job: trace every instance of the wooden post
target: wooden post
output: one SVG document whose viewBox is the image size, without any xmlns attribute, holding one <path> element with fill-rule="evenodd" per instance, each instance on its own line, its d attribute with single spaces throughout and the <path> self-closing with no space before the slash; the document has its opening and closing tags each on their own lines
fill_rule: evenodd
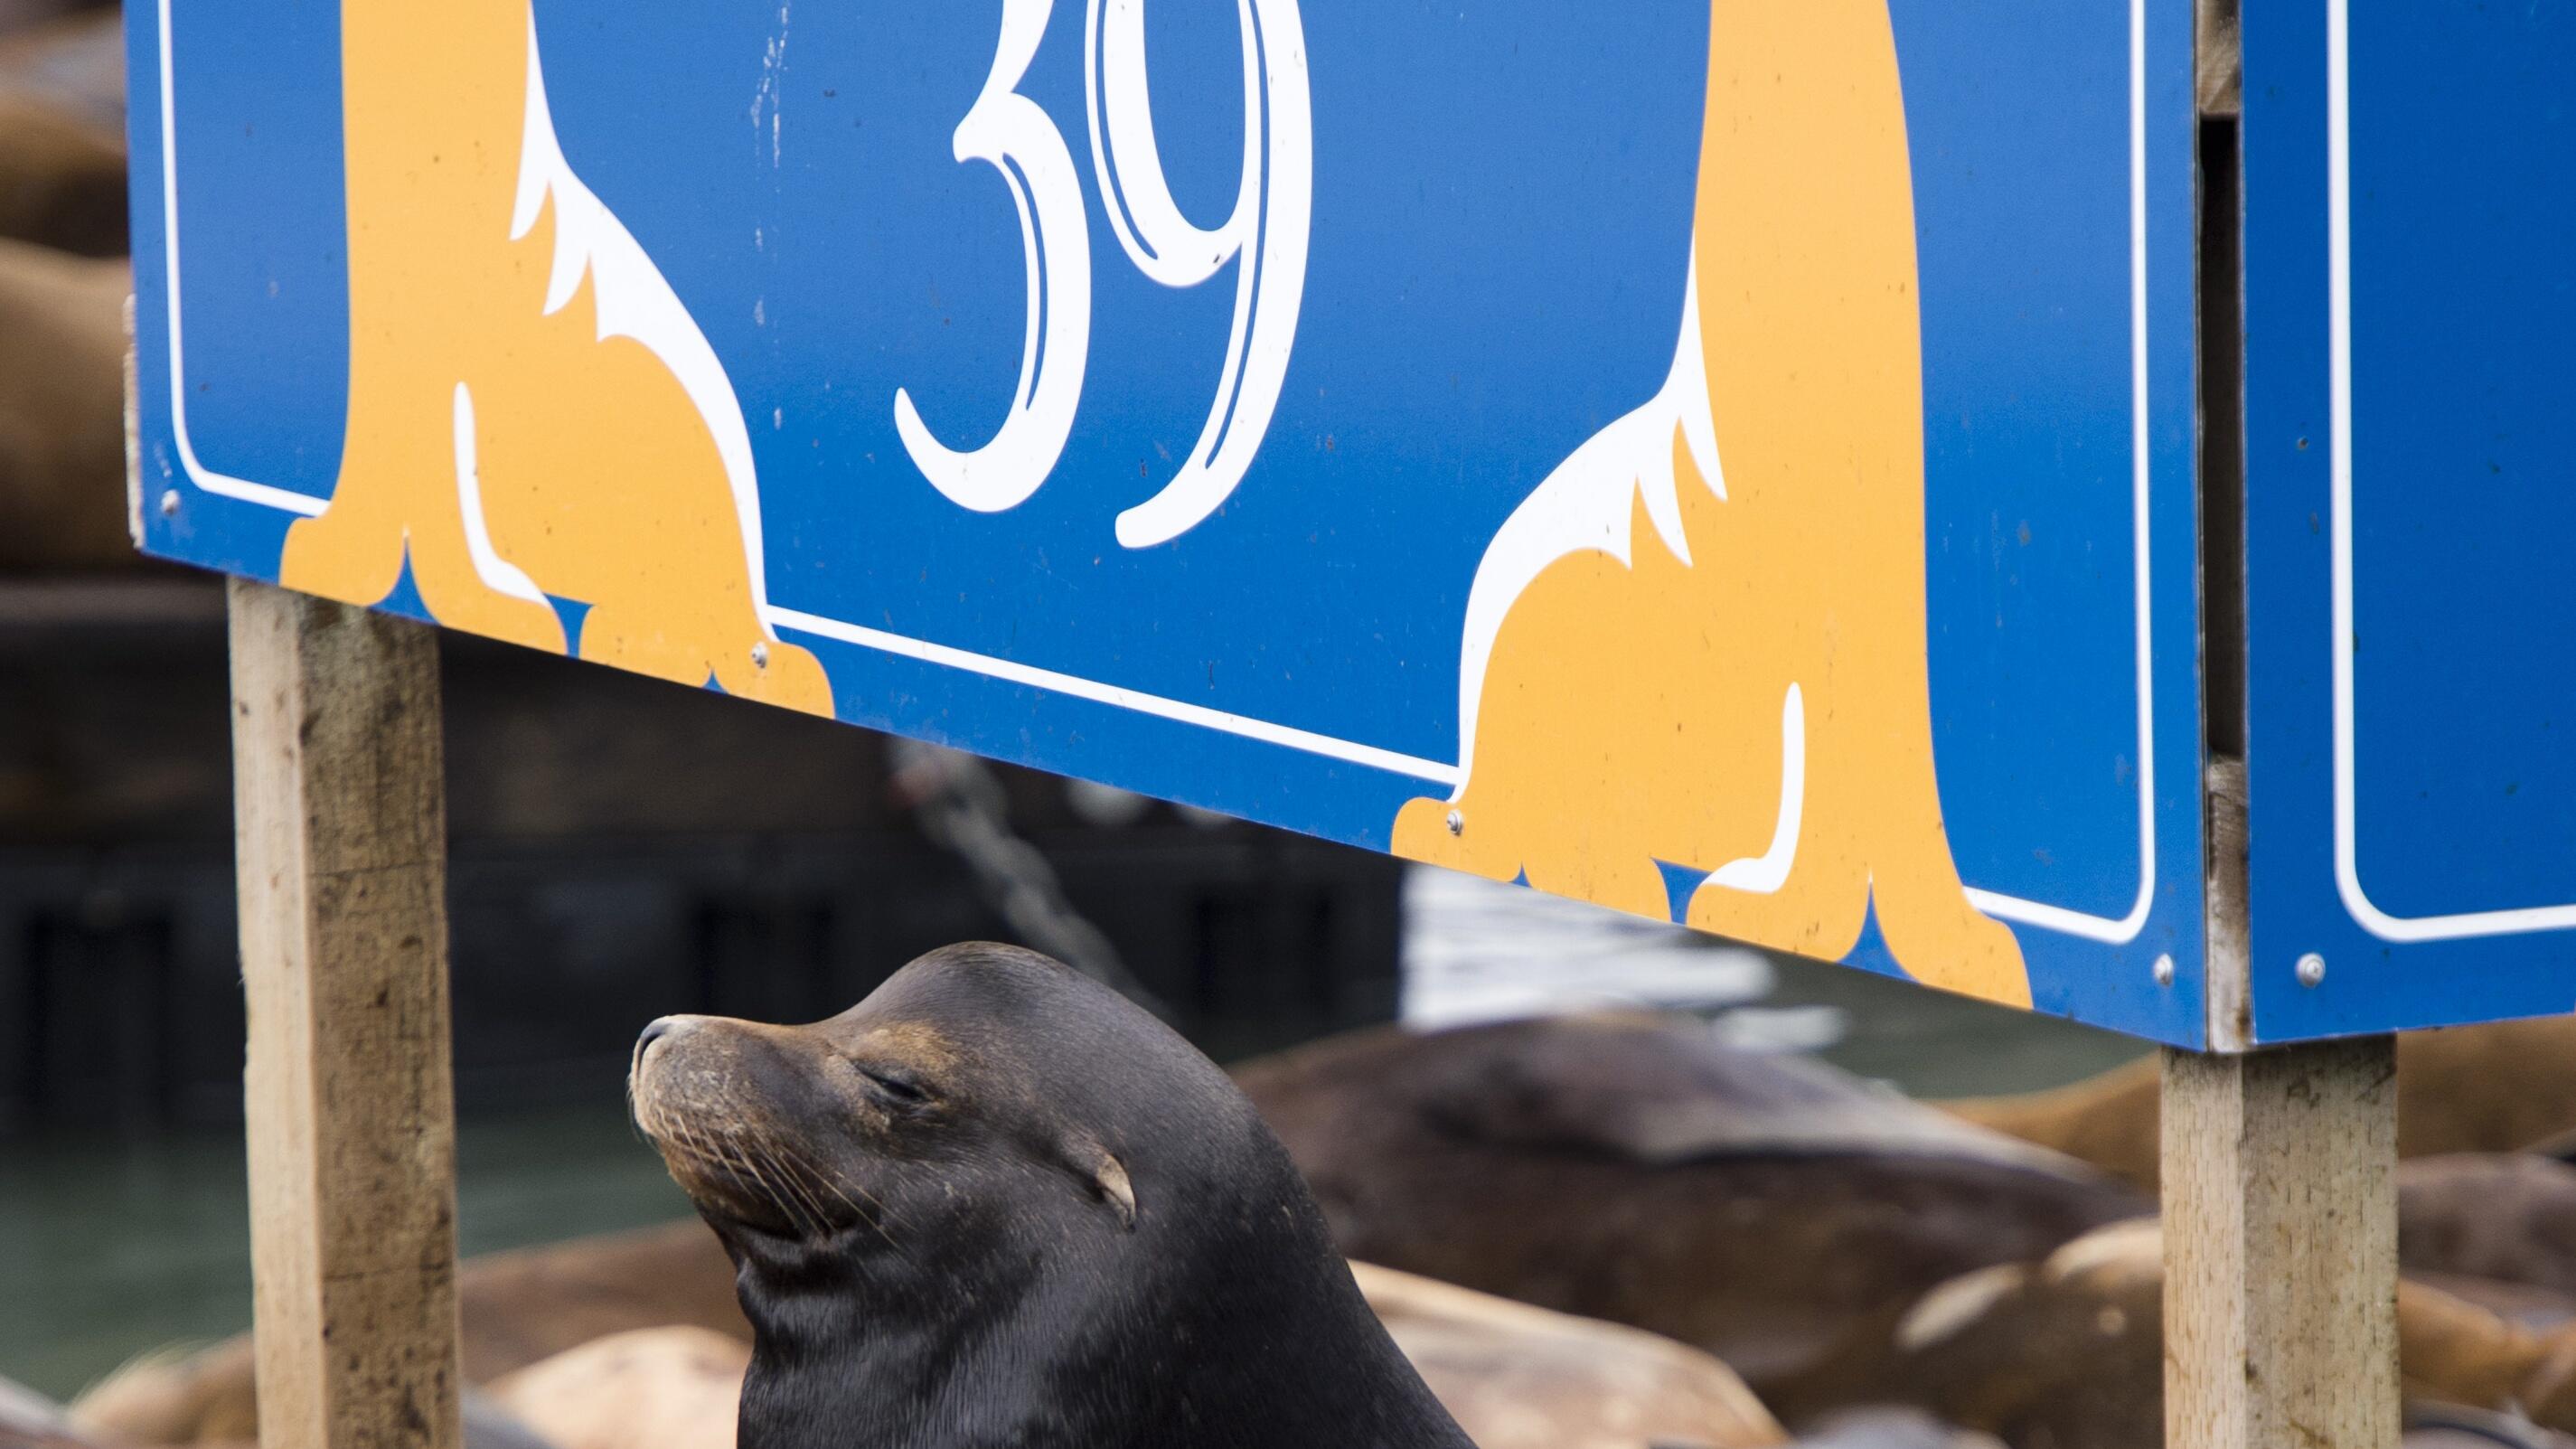
<svg viewBox="0 0 2576 1449">
<path fill-rule="evenodd" d="M 2395 1055 L 2392 1037 L 2370 1037 L 2228 1056 L 2168 1050 L 2164 1053 L 2162 1139 L 2166 1361 L 2166 1444 L 2174 1449 L 2395 1449 L 2400 1437 L 2397 1319 Z"/>
<path fill-rule="evenodd" d="M 434 633 L 418 625 L 236 579 L 230 583 L 240 933 L 249 1022 L 246 1092 L 261 1440 L 266 1449 L 457 1449 L 460 1431 L 442 757 Z"/>
</svg>

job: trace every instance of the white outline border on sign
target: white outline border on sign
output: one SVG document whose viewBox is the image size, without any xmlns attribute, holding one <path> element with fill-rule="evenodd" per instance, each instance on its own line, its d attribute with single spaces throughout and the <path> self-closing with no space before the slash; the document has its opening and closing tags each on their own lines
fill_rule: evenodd
<svg viewBox="0 0 2576 1449">
<path fill-rule="evenodd" d="M 2129 913 L 2115 919 L 1972 887 L 1965 890 L 1972 903 L 1991 916 L 2119 946 L 2137 937 L 2150 911 L 2155 883 L 2152 595 L 2149 550 L 2149 467 L 2146 227 L 2145 0 L 2130 0 L 2130 200 L 2134 543 L 2141 881 Z M 1459 781 L 1457 766 L 795 610 L 771 605 L 764 613 L 775 624 L 854 645 L 1452 787 Z M 182 468 L 195 486 L 209 493 L 308 517 L 320 515 L 328 500 L 215 472 L 195 455 L 187 426 L 181 323 L 172 0 L 159 0 L 157 36 L 165 274 L 172 430 Z"/>
<path fill-rule="evenodd" d="M 2115 919 L 2029 901 L 1973 887 L 1965 891 L 1972 903 L 1989 915 L 2113 945 L 2126 944 L 2141 932 L 2152 906 L 2156 877 L 2152 579 L 2150 561 L 2150 460 L 2149 453 L 2146 84 L 2146 0 L 2130 0 L 2129 144 L 2134 592 L 2141 879 L 2135 902 L 2125 916 Z"/>
<path fill-rule="evenodd" d="M 2374 936 L 2391 941 L 2410 942 L 2501 935 L 2576 927 L 2576 904 L 2401 917 L 2385 911 L 2370 899 L 2359 875 L 2356 796 L 2353 511 L 2349 0 L 2329 0 L 2327 11 L 2328 84 L 2327 104 L 2331 411 L 2332 696 L 2335 873 L 2341 901 L 2355 921 Z"/>
</svg>

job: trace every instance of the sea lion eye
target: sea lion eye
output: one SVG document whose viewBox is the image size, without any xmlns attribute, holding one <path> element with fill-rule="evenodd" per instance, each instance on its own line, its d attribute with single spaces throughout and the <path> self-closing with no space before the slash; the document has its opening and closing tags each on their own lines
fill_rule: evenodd
<svg viewBox="0 0 2576 1449">
<path fill-rule="evenodd" d="M 932 1094 L 919 1080 L 901 1069 L 853 1063 L 878 1097 L 889 1105 L 905 1109 L 917 1108 L 928 1104 Z"/>
</svg>

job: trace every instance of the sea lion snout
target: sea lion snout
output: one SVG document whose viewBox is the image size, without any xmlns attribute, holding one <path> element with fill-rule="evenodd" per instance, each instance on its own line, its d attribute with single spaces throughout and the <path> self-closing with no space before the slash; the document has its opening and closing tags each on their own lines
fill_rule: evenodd
<svg viewBox="0 0 2576 1449">
<path fill-rule="evenodd" d="M 676 1016 L 656 1019 L 639 1034 L 630 1069 L 629 1088 L 635 1123 L 659 1148 L 672 1175 L 704 1213 L 772 1234 L 817 1238 L 867 1221 L 837 1167 L 814 1149 L 807 1123 L 835 1120 L 838 1097 L 822 1077 L 831 1068 L 829 1049 L 807 1028 L 770 1026 L 720 1017 Z"/>
</svg>

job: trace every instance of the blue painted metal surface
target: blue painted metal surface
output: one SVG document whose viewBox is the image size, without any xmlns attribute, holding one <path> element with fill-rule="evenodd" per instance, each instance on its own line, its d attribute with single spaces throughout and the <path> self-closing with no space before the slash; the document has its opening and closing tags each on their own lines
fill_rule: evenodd
<svg viewBox="0 0 2576 1449">
<path fill-rule="evenodd" d="M 2262 1041 L 2562 1012 L 2576 1005 L 2576 675 L 2568 666 L 2576 614 L 2565 562 L 2576 541 L 2576 360 L 2576 11 L 2564 5 L 2368 6 L 2325 3 L 2248 7 L 2244 30 L 2247 223 L 2253 1028 Z M 2301 986 L 2296 963 L 2311 952 L 2326 962 L 2321 984 Z"/>
<path fill-rule="evenodd" d="M 1511 561 L 1507 525 L 1589 445 L 1678 395 L 1679 409 L 1611 482 L 1608 543 L 1550 537 L 1540 561 L 1640 556 L 1686 538 L 1712 571 L 1763 462 L 1682 378 L 1673 331 L 1732 305 L 1713 265 L 1703 115 L 1731 35 L 1776 22 L 1759 3 L 1151 6 L 1139 31 L 1151 98 L 1119 54 L 1122 3 L 702 7 L 648 18 L 605 0 L 534 0 L 530 44 L 452 62 L 539 80 L 506 155 L 454 116 L 406 117 L 363 58 L 394 40 L 349 31 L 332 5 L 254 0 L 216 10 L 140 0 L 131 22 L 144 546 L 155 553 L 730 688 L 817 687 L 836 716 L 1384 850 L 1406 805 L 1461 790 L 1480 626 L 1505 672 L 1535 625 L 1478 626 L 1470 595 Z M 1892 592 L 1923 639 L 1912 686 L 1931 744 L 1889 767 L 1938 773 L 1934 838 L 1977 914 L 2007 926 L 2034 1007 L 2181 1044 L 2202 1040 L 2199 743 L 2194 581 L 2191 8 L 2179 0 L 1892 0 L 1906 193 L 1880 198 L 1910 220 L 1920 339 L 1920 584 L 1853 577 L 1853 598 Z M 1788 724 L 1767 738 L 1754 843 L 1682 860 L 1650 842 L 1677 917 L 1730 888 L 1750 902 L 1820 857 L 1881 890 L 1849 959 L 1939 981 L 1945 963 L 1886 944 L 1887 865 L 1832 856 L 1824 810 L 1831 681 L 1791 671 Z M 702 662 L 641 618 L 661 542 L 712 529 L 749 569 L 757 623 Z M 531 358 L 572 346 L 542 311 L 653 378 L 663 410 L 608 397 L 597 470 L 535 453 L 517 408 L 579 413 L 591 382 L 511 397 Z M 2373 757 L 2370 859 L 2402 910 L 2445 910 L 2547 897 L 2547 868 L 2475 902 L 2421 884 L 2424 816 L 2395 753 Z M 1690 639 L 1837 629 L 1832 605 L 1784 620 L 1740 599 L 1694 615 L 1604 620 L 1596 649 L 1638 677 L 1694 667 Z M 2537 579 L 2476 568 L 2442 504 L 2438 488 L 2371 538 L 2441 528 L 2462 610 L 2498 589 L 2563 612 Z M 739 510 L 689 511 L 628 428 L 668 417 Z M 2516 737 L 2477 749 L 2479 769 L 2530 758 L 2515 821 L 2564 845 L 2559 766 Z M 490 219 L 386 196 L 463 164 L 499 178 Z M 560 526 L 637 556 L 603 583 L 543 562 Z M 445 513 L 407 520 L 348 491 L 418 466 Z M 1688 782 L 1626 780 L 1610 743 L 1584 789 L 1641 808 Z M 318 532 L 373 507 L 396 550 L 363 588 L 362 545 Z M 463 275 L 530 288 L 505 333 Z M 2365 691 L 2461 688 L 2396 657 Z M 386 234 L 412 224 L 463 231 L 388 262 Z M 1212 455 L 1212 483 L 1156 514 L 1168 486 Z M 1501 730 L 1513 677 L 1485 676 L 1484 727 Z M 1841 517 L 1797 534 L 1830 575 Z M 1830 428 L 1785 473 L 1843 466 Z M 2438 439 L 2386 440 L 2385 479 Z M 1598 898 L 1579 842 L 1561 888 Z M 2496 459 L 2519 471 L 2549 443 L 2535 435 Z M 406 368 L 438 390 L 385 403 Z M 1712 349 L 1718 386 L 1747 366 Z"/>
</svg>

